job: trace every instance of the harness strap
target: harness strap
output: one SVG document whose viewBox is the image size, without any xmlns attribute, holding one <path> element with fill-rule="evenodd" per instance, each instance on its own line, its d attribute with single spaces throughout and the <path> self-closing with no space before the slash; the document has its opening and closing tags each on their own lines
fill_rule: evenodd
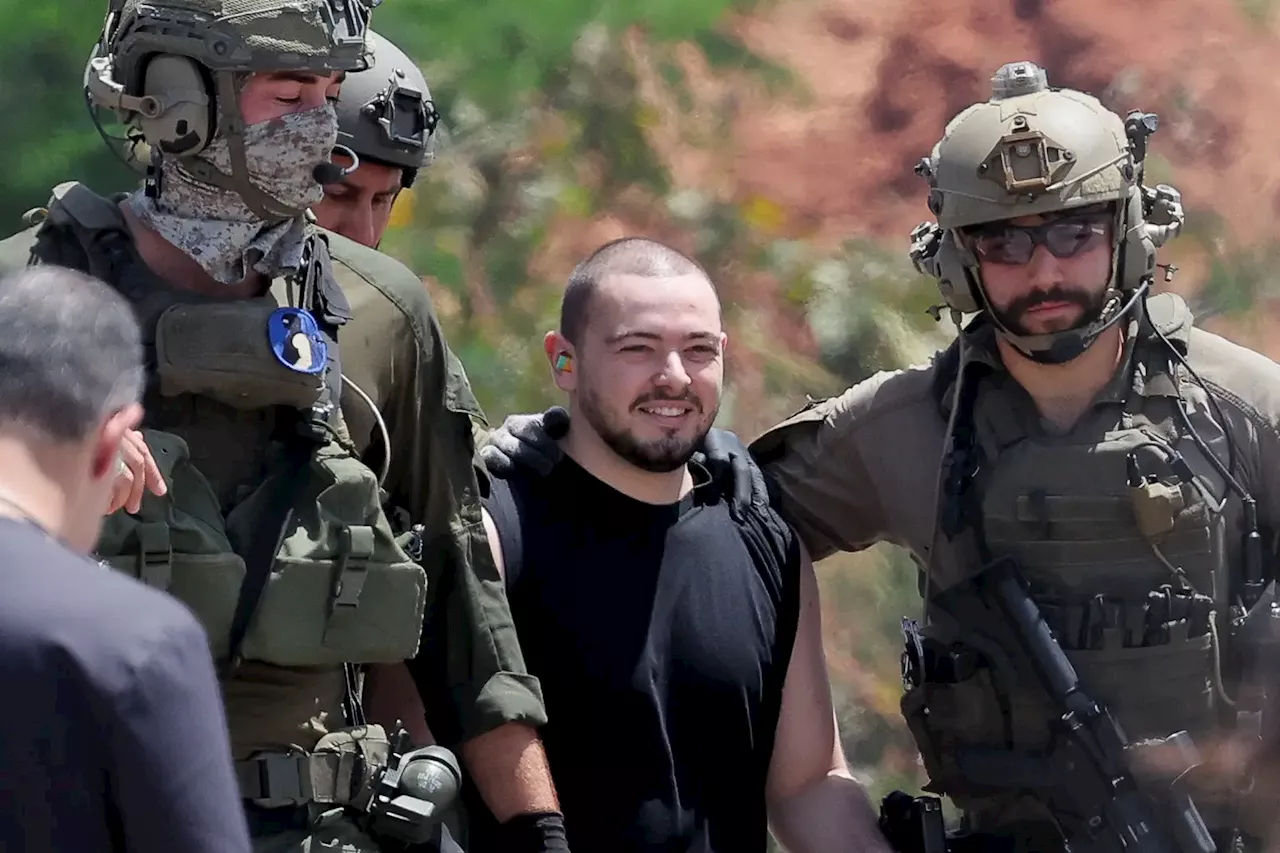
<svg viewBox="0 0 1280 853">
<path fill-rule="evenodd" d="M 486 510 L 492 518 L 497 531 L 502 555 L 505 585 L 508 595 L 513 591 L 523 568 L 523 556 L 522 527 L 519 507 L 514 487 L 505 479 L 490 476 L 490 494 L 484 504 Z"/>
</svg>

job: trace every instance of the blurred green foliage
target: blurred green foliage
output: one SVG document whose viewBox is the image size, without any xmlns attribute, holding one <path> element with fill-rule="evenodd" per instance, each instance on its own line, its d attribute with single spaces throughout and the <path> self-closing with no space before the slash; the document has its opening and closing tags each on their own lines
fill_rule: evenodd
<svg viewBox="0 0 1280 853">
<path fill-rule="evenodd" d="M 89 119 L 82 89 L 83 72 L 106 10 L 106 0 L 61 0 L 45 3 L 0 3 L 0 80 L 0 110 L 6 118 L 0 125 L 0 150 L 6 151 L 7 165 L 0 179 L 0 234 L 6 235 L 21 229 L 20 216 L 27 209 L 45 204 L 54 185 L 67 180 L 87 181 L 104 193 L 131 187 L 137 178 L 105 145 Z"/>
</svg>

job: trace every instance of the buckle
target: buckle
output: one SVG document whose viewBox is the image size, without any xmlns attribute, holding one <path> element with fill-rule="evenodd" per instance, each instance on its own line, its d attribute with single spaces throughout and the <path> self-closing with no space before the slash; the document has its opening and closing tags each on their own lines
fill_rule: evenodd
<svg viewBox="0 0 1280 853">
<path fill-rule="evenodd" d="M 265 753 L 237 763 L 242 796 L 261 808 L 276 808 L 305 805 L 313 800 L 312 785 L 307 763 L 309 758 L 304 754 L 278 753 Z"/>
<path fill-rule="evenodd" d="M 375 550 L 375 538 L 373 528 L 366 526 L 345 526 L 340 529 L 339 555 L 336 562 L 337 574 L 332 591 L 334 607 L 358 607 L 360 596 L 368 574 L 368 562 Z"/>
<path fill-rule="evenodd" d="M 140 525 L 137 530 L 138 549 L 138 577 L 147 585 L 167 592 L 172 582 L 172 547 L 169 528 L 164 522 L 148 522 Z"/>
</svg>

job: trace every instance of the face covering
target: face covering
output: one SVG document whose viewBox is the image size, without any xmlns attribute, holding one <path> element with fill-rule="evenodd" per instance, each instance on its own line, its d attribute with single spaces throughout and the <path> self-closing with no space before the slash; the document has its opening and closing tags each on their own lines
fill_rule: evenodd
<svg viewBox="0 0 1280 853">
<path fill-rule="evenodd" d="M 199 263 L 216 280 L 228 285 L 241 281 L 251 270 L 273 277 L 298 268 L 307 231 L 303 217 L 268 224 L 249 209 L 237 193 L 197 181 L 176 158 L 161 157 L 158 198 L 152 199 L 139 189 L 126 202 L 139 219 Z M 327 162 L 337 139 L 337 120 L 332 103 L 244 127 L 246 168 L 251 182 L 279 202 L 300 209 L 316 204 L 325 196 L 323 188 L 311 174 L 317 163 Z M 230 148 L 226 138 L 218 137 L 199 156 L 227 175 L 232 175 Z"/>
</svg>

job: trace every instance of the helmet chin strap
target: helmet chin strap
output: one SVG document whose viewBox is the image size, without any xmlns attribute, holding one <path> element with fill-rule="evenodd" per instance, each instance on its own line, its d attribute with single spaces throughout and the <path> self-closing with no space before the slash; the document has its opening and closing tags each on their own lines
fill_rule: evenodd
<svg viewBox="0 0 1280 853">
<path fill-rule="evenodd" d="M 305 210 L 293 207 L 276 199 L 253 183 L 248 167 L 243 133 L 245 125 L 239 103 L 242 84 L 237 83 L 234 72 L 219 72 L 214 75 L 221 122 L 220 132 L 228 141 L 232 170 L 230 175 L 223 173 L 207 161 L 196 157 L 182 158 L 182 164 L 193 177 L 207 184 L 236 193 L 250 210 L 265 222 L 273 225 L 304 216 Z"/>
<path fill-rule="evenodd" d="M 1150 282 L 1145 280 L 1130 294 L 1121 308 L 1113 312 L 1109 319 L 1101 323 L 1097 320 L 1107 313 L 1105 306 L 1099 316 L 1080 328 L 1046 335 L 1018 335 L 1012 332 L 999 320 L 994 311 L 990 312 L 996 331 L 1016 349 L 1030 360 L 1043 364 L 1064 364 L 1080 356 L 1096 341 L 1099 336 L 1128 315 L 1149 290 Z M 1116 300 L 1121 297 L 1117 293 Z"/>
</svg>

